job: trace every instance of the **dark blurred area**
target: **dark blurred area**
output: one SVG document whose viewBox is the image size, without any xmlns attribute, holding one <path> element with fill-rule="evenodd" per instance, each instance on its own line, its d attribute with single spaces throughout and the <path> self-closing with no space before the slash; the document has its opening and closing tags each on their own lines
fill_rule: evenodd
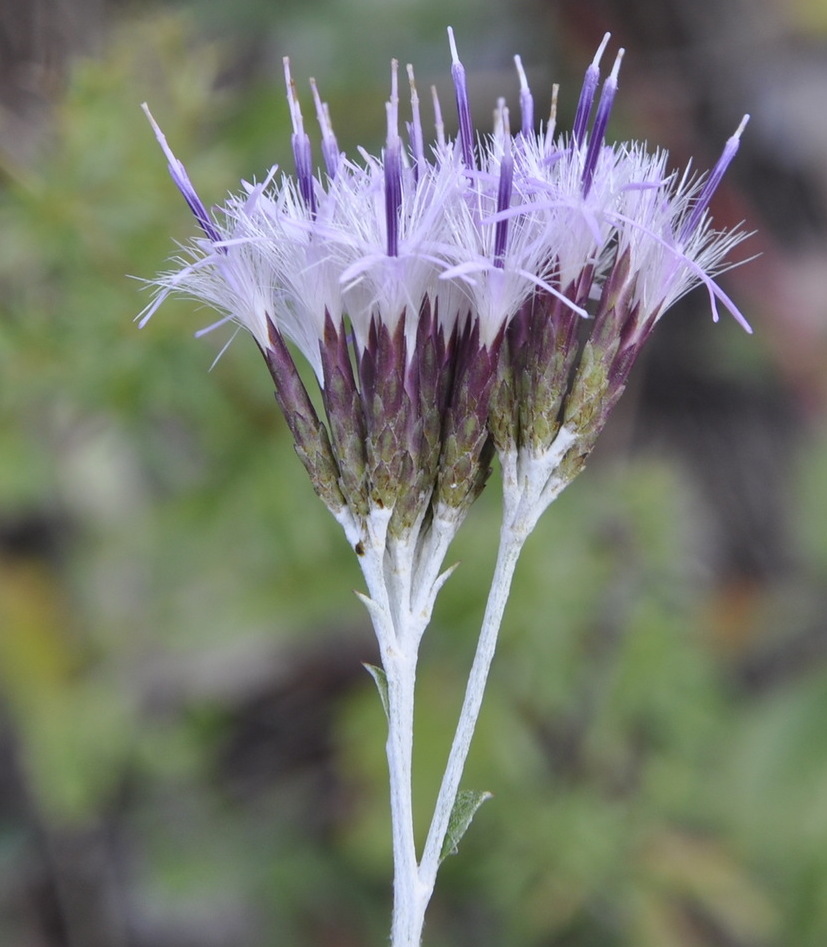
<svg viewBox="0 0 827 947">
<path fill-rule="evenodd" d="M 435 81 L 450 102 L 446 25 L 455 27 L 480 128 L 499 95 L 518 95 L 510 57 L 520 51 L 538 103 L 561 81 L 561 125 L 569 127 L 583 71 L 606 30 L 627 50 L 611 134 L 668 148 L 674 165 L 709 169 L 746 111 L 752 115 L 738 155 L 712 205 L 717 224 L 756 231 L 740 251 L 752 260 L 720 277 L 756 331 L 748 337 L 733 323 L 712 324 L 702 291 L 685 298 L 660 325 L 586 473 L 552 508 L 522 562 L 468 778 L 496 794 L 442 874 L 424 936 L 427 947 L 821 947 L 827 940 L 827 260 L 827 9 L 825 0 L 502 0 L 501 4 L 332 2 L 54 0 L 0 6 L 0 937 L 9 947 L 347 947 L 386 942 L 391 897 L 382 711 L 361 662 L 376 660 L 368 623 L 351 591 L 361 583 L 348 548 L 305 481 L 252 346 L 240 339 L 209 372 L 216 350 L 190 336 L 210 317 L 173 302 L 140 334 L 131 320 L 146 298 L 132 275 L 151 279 L 191 227 L 137 105 L 147 99 L 209 204 L 278 161 L 289 167 L 289 122 L 280 87 L 281 56 L 291 54 L 296 76 L 316 75 L 343 145 L 381 146 L 389 58 L 414 62 L 422 89 Z M 425 823 L 456 714 L 491 568 L 499 514 L 494 482 L 456 543 L 460 561 L 426 640 L 420 683 L 416 791 L 420 825 Z"/>
</svg>

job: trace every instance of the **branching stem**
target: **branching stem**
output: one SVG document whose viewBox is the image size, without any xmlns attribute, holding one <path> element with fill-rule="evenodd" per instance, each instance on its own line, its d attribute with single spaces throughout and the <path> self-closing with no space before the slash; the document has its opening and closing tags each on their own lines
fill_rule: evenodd
<svg viewBox="0 0 827 947">
<path fill-rule="evenodd" d="M 517 562 L 524 544 L 541 514 L 566 484 L 553 478 L 553 473 L 574 437 L 563 428 L 551 449 L 539 455 L 517 452 L 501 454 L 503 481 L 503 517 L 496 564 L 465 695 L 420 862 L 417 858 L 413 818 L 412 775 L 414 700 L 418 649 L 446 574 L 440 575 L 444 556 L 460 522 L 435 518 L 423 541 L 412 534 L 403 538 L 388 536 L 388 513 L 372 514 L 366 525 L 365 552 L 360 561 L 370 597 L 364 597 L 376 632 L 387 683 L 388 735 L 386 749 L 389 771 L 394 867 L 394 906 L 390 947 L 420 947 L 425 911 L 431 897 L 477 720 Z"/>
</svg>

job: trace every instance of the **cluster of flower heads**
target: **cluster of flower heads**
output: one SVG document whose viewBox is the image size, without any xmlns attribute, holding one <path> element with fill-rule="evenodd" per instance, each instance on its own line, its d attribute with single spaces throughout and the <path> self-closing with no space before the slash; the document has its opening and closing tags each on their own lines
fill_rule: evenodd
<svg viewBox="0 0 827 947">
<path fill-rule="evenodd" d="M 649 152 L 640 142 L 606 145 L 605 134 L 617 87 L 622 49 L 600 88 L 600 65 L 608 34 L 587 70 L 571 132 L 556 134 L 556 87 L 549 119 L 536 132 L 533 100 L 518 56 L 520 127 L 514 128 L 504 99 L 497 103 L 493 134 L 477 136 L 472 123 L 464 71 L 449 29 L 459 130 L 457 139 L 446 138 L 438 99 L 433 95 L 437 140 L 426 148 L 413 70 L 408 66 L 411 108 L 405 145 L 400 134 L 397 62 L 392 63 L 386 146 L 379 158 L 362 152 L 358 164 L 340 152 L 326 106 L 311 80 L 325 171 L 316 173 L 288 60 L 284 60 L 296 175 L 269 175 L 209 214 L 153 120 L 173 177 L 203 230 L 175 271 L 159 276 L 157 297 L 141 316 L 143 325 L 170 292 L 182 292 L 214 306 L 229 321 L 250 331 L 264 355 L 299 453 L 321 498 L 333 512 L 361 523 L 377 509 L 392 511 L 391 534 L 406 535 L 435 513 L 460 517 L 483 487 L 494 455 L 536 458 L 553 453 L 566 482 L 577 473 L 623 388 L 631 365 L 656 322 L 675 301 L 699 283 L 706 286 L 715 318 L 720 303 L 749 331 L 741 314 L 713 279 L 742 234 L 714 230 L 706 208 L 738 146 L 743 122 L 707 176 L 670 172 L 664 151 Z M 319 382 L 328 423 L 322 423 L 296 371 L 287 340 L 308 360 Z"/>
</svg>

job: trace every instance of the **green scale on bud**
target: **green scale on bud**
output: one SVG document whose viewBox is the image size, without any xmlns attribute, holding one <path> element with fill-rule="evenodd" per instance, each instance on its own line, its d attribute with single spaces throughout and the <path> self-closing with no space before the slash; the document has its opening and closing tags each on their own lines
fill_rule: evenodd
<svg viewBox="0 0 827 947">
<path fill-rule="evenodd" d="M 442 446 L 437 485 L 437 501 L 445 506 L 460 510 L 466 510 L 480 494 L 490 474 L 490 464 L 494 455 L 494 446 L 491 441 L 488 420 L 492 390 L 497 377 L 497 366 L 504 336 L 502 329 L 490 346 L 480 345 L 478 320 L 470 317 L 456 339 L 456 360 L 451 397 L 444 413 Z"/>
<path fill-rule="evenodd" d="M 395 509 L 398 499 L 413 487 L 413 461 L 411 457 L 408 430 L 412 417 L 413 407 L 406 385 L 406 367 L 405 318 L 403 312 L 392 335 L 385 322 L 372 321 L 367 345 L 359 359 L 362 401 L 365 414 L 367 473 L 371 505 L 381 509 Z"/>
<path fill-rule="evenodd" d="M 348 505 L 340 486 L 340 473 L 327 430 L 320 420 L 303 384 L 287 346 L 272 322 L 268 322 L 269 345 L 262 352 L 275 385 L 275 396 L 293 437 L 296 452 L 306 469 L 317 494 L 332 513 L 337 514 Z"/>
<path fill-rule="evenodd" d="M 331 441 L 340 472 L 339 485 L 351 511 L 359 517 L 367 516 L 369 506 L 368 502 L 365 447 L 365 426 L 360 397 L 354 378 L 344 325 L 335 326 L 326 310 L 324 332 L 320 348 L 324 381 L 322 396 L 330 428 Z"/>
<path fill-rule="evenodd" d="M 561 296 L 542 289 L 535 292 L 521 307 L 508 326 L 498 367 L 496 387 L 491 402 L 489 425 L 498 450 L 528 449 L 533 455 L 542 455 L 552 447 L 560 427 L 564 403 L 569 393 L 580 347 L 579 335 L 583 319 L 579 312 L 587 300 L 594 272 L 592 267 L 586 267 L 576 282 Z"/>
<path fill-rule="evenodd" d="M 564 408 L 563 422 L 578 436 L 579 446 L 584 456 L 590 452 L 609 415 L 624 391 L 629 371 L 654 324 L 655 318 L 641 325 L 639 304 L 635 298 L 629 250 L 617 257 L 604 284 L 590 334 L 583 347 Z"/>
<path fill-rule="evenodd" d="M 426 522 L 432 503 L 464 512 L 482 491 L 491 471 L 494 449 L 487 424 L 490 397 L 495 378 L 503 332 L 488 347 L 480 345 L 478 321 L 468 318 L 462 330 L 455 326 L 448 339 L 438 314 L 426 297 L 420 307 L 414 350 L 409 358 L 406 337 L 406 315 L 403 311 L 393 330 L 382 320 L 373 319 L 364 350 L 352 352 L 344 321 L 337 325 L 326 311 L 323 336 L 320 340 L 321 392 L 328 425 L 319 419 L 280 332 L 271 326 L 269 346 L 263 352 L 276 386 L 276 395 L 315 490 L 333 513 L 348 509 L 358 523 L 364 523 L 373 510 L 391 510 L 388 535 L 402 539 Z"/>
</svg>

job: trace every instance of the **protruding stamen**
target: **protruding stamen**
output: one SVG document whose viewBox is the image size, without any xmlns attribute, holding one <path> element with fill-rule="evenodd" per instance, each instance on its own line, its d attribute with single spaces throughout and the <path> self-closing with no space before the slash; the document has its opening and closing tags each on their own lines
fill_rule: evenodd
<svg viewBox="0 0 827 947">
<path fill-rule="evenodd" d="M 460 142 L 463 160 L 468 169 L 476 170 L 476 163 L 474 153 L 473 128 L 467 91 L 465 70 L 459 59 L 456 45 L 452 28 L 448 26 L 448 33 L 452 59 L 451 73 L 455 88 L 459 125 Z"/>
<path fill-rule="evenodd" d="M 401 206 L 401 144 L 398 131 L 398 61 L 394 59 L 391 64 L 391 97 L 386 105 L 387 119 L 387 139 L 384 164 L 387 247 L 388 256 L 398 256 L 399 213 Z"/>
<path fill-rule="evenodd" d="M 445 130 L 444 123 L 436 86 L 432 85 L 431 90 L 434 113 L 434 123 L 438 149 L 444 151 L 446 144 Z"/>
<path fill-rule="evenodd" d="M 549 116 L 544 138 L 544 150 L 546 155 L 550 154 L 554 147 L 554 136 L 556 128 L 559 88 L 559 84 L 555 83 L 552 87 L 552 92 Z"/>
<path fill-rule="evenodd" d="M 497 213 L 499 217 L 496 224 L 494 246 L 494 266 L 500 269 L 504 267 L 508 232 L 508 219 L 505 213 L 510 208 L 513 180 L 513 166 L 512 143 L 509 124 L 509 110 L 504 105 L 501 111 L 501 115 L 503 134 L 503 154 L 500 165 L 500 175 L 497 202 Z"/>
<path fill-rule="evenodd" d="M 695 202 L 689 215 L 684 223 L 679 236 L 679 242 L 684 243 L 696 230 L 724 174 L 738 151 L 741 136 L 751 116 L 745 114 L 734 134 L 729 138 L 718 161 L 709 175 L 698 198 Z"/>
<path fill-rule="evenodd" d="M 534 123 L 534 109 L 533 98 L 529 88 L 526 75 L 519 55 L 515 55 L 514 60 L 518 73 L 520 84 L 521 131 L 521 134 L 526 137 L 533 133 Z"/>
<path fill-rule="evenodd" d="M 147 103 L 141 105 L 154 131 L 156 138 L 168 161 L 168 167 L 171 177 L 181 193 L 194 216 L 206 235 L 214 244 L 224 240 L 210 218 L 204 205 L 194 188 L 183 164 L 176 158 L 168 144 L 166 138 L 149 110 Z M 227 253 L 226 247 L 220 247 L 221 252 Z"/>
<path fill-rule="evenodd" d="M 389 106 L 388 117 L 388 142 L 398 140 L 398 118 L 399 106 L 398 83 L 398 60 L 392 58 L 391 63 L 391 92 L 389 100 L 387 104 Z"/>
<path fill-rule="evenodd" d="M 289 57 L 283 57 L 283 64 L 288 104 L 294 134 L 301 134 L 304 132 L 303 125 L 303 120 L 294 82 L 291 74 Z"/>
<path fill-rule="evenodd" d="M 603 85 L 593 128 L 590 136 L 587 154 L 582 175 L 582 185 L 584 197 L 588 194 L 591 187 L 598 158 L 603 145 L 605 134 L 617 89 L 619 70 L 625 50 L 621 48 L 618 52 L 611 73 Z"/>
<path fill-rule="evenodd" d="M 576 144 L 583 141 L 588 121 L 600 76 L 599 64 L 611 35 L 608 31 L 604 36 L 592 62 L 587 69 L 576 112 L 572 134 Z"/>
<path fill-rule="evenodd" d="M 300 193 L 312 215 L 316 213 L 315 195 L 312 168 L 312 155 L 309 137 L 304 130 L 300 106 L 295 86 L 290 73 L 289 57 L 284 57 L 283 61 L 288 103 L 293 129 L 291 141 Z"/>
<path fill-rule="evenodd" d="M 315 79 L 311 77 L 309 81 L 312 90 L 318 123 L 321 131 L 322 139 L 322 151 L 326 169 L 328 174 L 331 179 L 335 178 L 340 158 L 340 153 L 337 140 L 333 129 L 327 104 L 322 102 Z"/>
<path fill-rule="evenodd" d="M 499 97 L 493 113 L 493 133 L 496 140 L 501 141 L 505 134 L 505 122 L 504 113 L 507 112 L 506 99 L 503 97 Z"/>
<path fill-rule="evenodd" d="M 415 84 L 413 65 L 407 64 L 407 73 L 409 81 L 412 118 L 409 128 L 409 134 L 411 149 L 414 159 L 414 171 L 415 179 L 418 179 L 420 170 L 425 164 L 424 141 L 421 120 L 419 99 Z"/>
</svg>

